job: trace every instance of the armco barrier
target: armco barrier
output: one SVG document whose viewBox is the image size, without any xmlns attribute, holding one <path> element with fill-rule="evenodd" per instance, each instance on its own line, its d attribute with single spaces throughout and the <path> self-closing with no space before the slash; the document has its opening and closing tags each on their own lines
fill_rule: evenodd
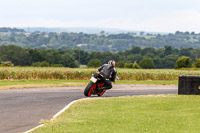
<svg viewBox="0 0 200 133">
<path fill-rule="evenodd" d="M 186 75 L 183 75 L 179 76 L 178 92 L 178 94 L 191 95 L 200 95 L 200 76 Z"/>
</svg>

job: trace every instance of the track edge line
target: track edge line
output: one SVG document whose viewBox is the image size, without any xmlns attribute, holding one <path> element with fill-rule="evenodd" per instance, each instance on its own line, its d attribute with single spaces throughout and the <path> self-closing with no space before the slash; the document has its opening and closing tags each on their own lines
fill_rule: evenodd
<svg viewBox="0 0 200 133">
<path fill-rule="evenodd" d="M 82 99 L 78 99 L 71 102 L 67 105 L 61 110 L 53 116 L 51 120 L 53 120 L 62 113 L 66 110 L 72 105 L 76 102 L 81 101 L 79 100 L 88 99 L 86 98 L 80 98 Z M 46 124 L 41 124 L 27 131 L 23 132 L 24 133 L 29 133 L 35 130 L 40 127 L 44 126 Z"/>
</svg>

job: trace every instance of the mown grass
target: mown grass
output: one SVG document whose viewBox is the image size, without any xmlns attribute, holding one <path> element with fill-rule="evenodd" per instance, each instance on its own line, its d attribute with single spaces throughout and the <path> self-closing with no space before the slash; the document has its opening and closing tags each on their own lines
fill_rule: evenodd
<svg viewBox="0 0 200 133">
<path fill-rule="evenodd" d="M 21 88 L 25 88 L 42 87 L 61 87 L 78 86 L 86 86 L 89 82 L 89 80 L 0 80 L 0 89 L 4 89 Z M 161 80 L 163 81 L 117 81 L 113 84 L 139 84 L 156 85 L 177 85 L 178 83 L 178 81 L 165 81 Z"/>
<path fill-rule="evenodd" d="M 115 83 L 120 84 L 138 84 L 153 85 L 178 85 L 178 80 L 146 80 L 142 81 L 118 81 Z"/>
<path fill-rule="evenodd" d="M 32 132 L 34 133 L 83 133 L 88 132 L 93 133 L 97 132 L 102 133 L 163 133 L 199 133 L 200 129 L 200 118 L 200 96 L 196 96 L 164 95 L 151 95 L 147 96 L 122 97 L 118 98 L 86 99 L 78 102 L 73 105 L 62 114 L 53 120 L 47 121 L 43 121 L 46 125 Z"/>
<path fill-rule="evenodd" d="M 76 86 L 86 86 L 88 82 L 89 81 L 83 80 L 0 80 L 0 89 L 5 89 L 22 88 L 26 88 L 43 87 L 67 87 L 71 86 L 69 87 Z"/>
</svg>

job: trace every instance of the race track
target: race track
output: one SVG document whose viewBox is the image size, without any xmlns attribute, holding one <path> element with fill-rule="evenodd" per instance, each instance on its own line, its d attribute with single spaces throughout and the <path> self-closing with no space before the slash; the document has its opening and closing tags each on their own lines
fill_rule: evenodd
<svg viewBox="0 0 200 133">
<path fill-rule="evenodd" d="M 14 133 L 23 132 L 28 130 L 34 127 L 39 125 L 40 120 L 45 120 L 50 119 L 58 112 L 68 104 L 69 104 L 71 101 L 86 97 L 83 95 L 84 87 L 52 87 L 50 88 L 34 88 L 18 89 L 4 90 L 0 90 L 0 133 Z M 159 94 L 177 94 L 178 91 L 177 86 L 159 85 L 113 85 L 113 88 L 105 93 L 104 97 L 128 96 L 133 95 L 138 95 Z"/>
</svg>

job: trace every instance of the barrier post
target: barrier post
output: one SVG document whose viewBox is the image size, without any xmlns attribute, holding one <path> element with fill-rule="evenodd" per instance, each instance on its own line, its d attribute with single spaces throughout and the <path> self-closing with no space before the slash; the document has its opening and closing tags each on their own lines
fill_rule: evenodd
<svg viewBox="0 0 200 133">
<path fill-rule="evenodd" d="M 179 78 L 178 90 L 178 94 L 189 95 L 200 95 L 200 76 L 186 75 L 180 75 Z"/>
</svg>

